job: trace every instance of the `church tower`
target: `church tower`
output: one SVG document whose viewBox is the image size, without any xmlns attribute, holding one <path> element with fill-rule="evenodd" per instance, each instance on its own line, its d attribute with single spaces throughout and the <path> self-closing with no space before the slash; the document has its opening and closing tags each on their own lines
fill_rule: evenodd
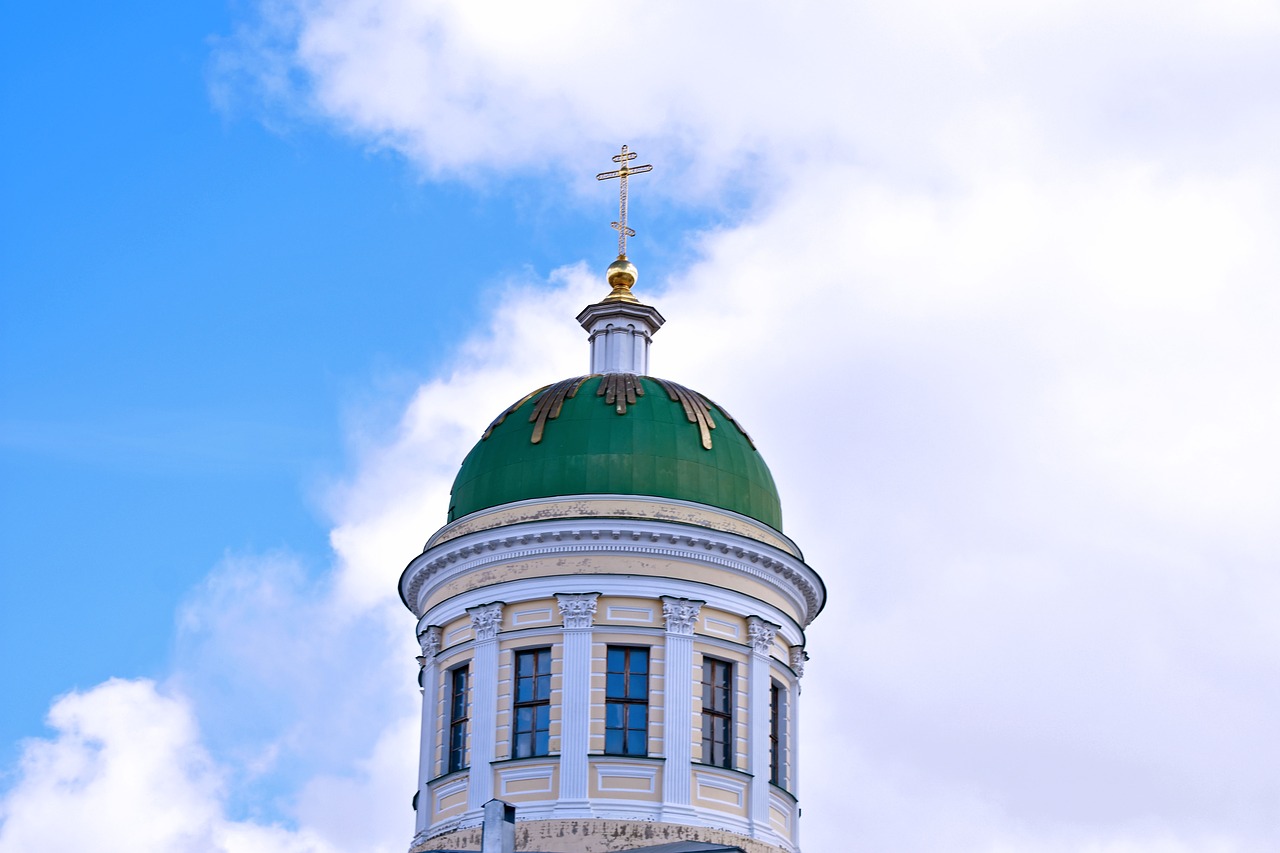
<svg viewBox="0 0 1280 853">
<path fill-rule="evenodd" d="M 797 853 L 797 720 L 807 626 L 824 605 L 825 587 L 783 530 L 780 502 L 771 474 L 750 436 L 723 408 L 692 388 L 649 375 L 649 347 L 665 318 L 631 294 L 637 272 L 626 256 L 627 177 L 650 169 L 628 165 L 635 155 L 623 147 L 618 169 L 597 177 L 620 178 L 619 257 L 608 269 L 609 295 L 578 314 L 590 342 L 590 372 L 536 389 L 498 414 L 466 457 L 453 485 L 447 521 L 400 576 L 400 596 L 418 619 L 423 707 L 414 851 L 474 850 L 491 850 L 493 799 L 513 805 L 506 808 L 508 847 L 544 853 L 596 853 L 627 850 Z"/>
</svg>

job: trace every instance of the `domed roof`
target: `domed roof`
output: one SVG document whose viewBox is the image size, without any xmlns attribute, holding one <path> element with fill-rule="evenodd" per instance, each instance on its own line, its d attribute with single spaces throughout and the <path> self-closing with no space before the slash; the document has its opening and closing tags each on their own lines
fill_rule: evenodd
<svg viewBox="0 0 1280 853">
<path fill-rule="evenodd" d="M 722 409 L 698 393 L 670 381 L 626 373 L 574 377 L 539 389 L 514 404 L 493 422 L 463 462 L 452 488 L 449 521 L 479 510 L 526 499 L 585 494 L 643 495 L 692 501 L 740 513 L 781 531 L 781 505 L 770 471 L 746 432 Z"/>
</svg>

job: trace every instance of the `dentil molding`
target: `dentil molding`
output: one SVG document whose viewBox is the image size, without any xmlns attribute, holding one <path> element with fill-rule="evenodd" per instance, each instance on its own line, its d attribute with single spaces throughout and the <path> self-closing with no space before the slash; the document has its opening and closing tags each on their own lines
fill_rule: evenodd
<svg viewBox="0 0 1280 853">
<path fill-rule="evenodd" d="M 411 561 L 400 578 L 401 596 L 416 616 L 422 617 L 420 602 L 426 591 L 468 573 L 502 563 L 545 556 L 579 554 L 644 556 L 679 559 L 733 571 L 770 584 L 796 603 L 803 614 L 802 627 L 812 621 L 825 603 L 825 590 L 816 573 L 803 562 L 779 550 L 747 538 L 703 528 L 650 522 L 613 520 L 608 525 L 558 522 L 545 525 L 524 524 L 502 536 L 499 530 L 487 530 L 454 539 L 430 549 Z"/>
</svg>

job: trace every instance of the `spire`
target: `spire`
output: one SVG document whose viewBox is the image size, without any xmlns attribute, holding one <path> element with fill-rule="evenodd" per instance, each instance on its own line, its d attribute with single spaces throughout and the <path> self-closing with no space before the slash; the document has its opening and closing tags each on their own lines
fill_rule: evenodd
<svg viewBox="0 0 1280 853">
<path fill-rule="evenodd" d="M 652 171 L 652 165 L 630 167 L 629 162 L 638 156 L 623 145 L 620 153 L 612 158 L 621 168 L 597 174 L 597 180 L 620 179 L 619 216 L 611 225 L 618 233 L 618 257 L 608 268 L 606 275 L 611 291 L 601 302 L 588 306 L 576 318 L 588 333 L 591 346 L 591 373 L 648 373 L 648 350 L 652 335 L 666 322 L 657 309 L 641 303 L 630 291 L 638 276 L 636 268 L 626 257 L 626 240 L 636 232 L 628 226 L 628 180 L 630 175 Z"/>
</svg>

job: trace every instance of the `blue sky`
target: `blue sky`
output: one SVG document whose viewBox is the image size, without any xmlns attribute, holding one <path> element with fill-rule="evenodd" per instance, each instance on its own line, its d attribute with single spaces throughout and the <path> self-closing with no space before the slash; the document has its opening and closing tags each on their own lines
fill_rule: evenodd
<svg viewBox="0 0 1280 853">
<path fill-rule="evenodd" d="M 314 492 L 343 469 L 343 412 L 373 390 L 406 393 L 408 372 L 426 369 L 467 324 L 488 278 L 536 260 L 529 251 L 502 257 L 513 241 L 496 241 L 484 258 L 452 247 L 514 215 L 507 205 L 448 185 L 425 189 L 393 154 L 372 155 L 302 122 L 275 134 L 250 117 L 219 114 L 208 99 L 209 41 L 232 23 L 226 4 L 136 4 L 68 10 L 39 4 L 10 8 L 5 49 L 5 158 L 3 393 L 5 647 L 34 653 L 5 655 L 5 682 L 25 685 L 2 711 L 7 762 L 18 738 L 38 733 L 51 696 L 116 675 L 155 675 L 167 666 L 175 605 L 225 552 L 286 547 L 320 558 L 327 524 Z M 84 587 L 73 606 L 67 589 Z"/>
<path fill-rule="evenodd" d="M 471 186 L 452 181 L 427 182 L 402 156 L 352 143 L 306 117 L 289 116 L 266 127 L 254 111 L 216 108 L 210 96 L 211 45 L 230 34 L 238 18 L 228 4 L 131 4 L 66 8 L 17 6 L 6 13 L 4 110 L 14 131 L 5 140 L 3 395 L 5 645 L 41 653 L 5 656 L 5 682 L 25 686 L 2 710 L 5 761 L 14 760 L 17 739 L 40 732 L 50 697 L 112 676 L 157 675 L 167 667 L 176 604 L 225 554 L 286 548 L 323 567 L 327 559 L 324 487 L 348 465 L 343 436 L 347 419 L 392 420 L 420 376 L 466 333 L 490 289 L 507 277 L 547 271 L 594 248 L 603 257 L 611 245 L 609 192 L 570 203 L 546 183 L 553 170 Z M 69 619 L 65 585 L 92 589 L 93 603 Z"/>
<path fill-rule="evenodd" d="M 587 347 L 572 315 L 602 292 L 617 197 L 592 179 L 624 141 L 655 166 L 632 193 L 640 289 L 670 320 L 654 344 L 654 370 L 722 400 L 756 437 L 782 489 L 786 526 L 830 587 L 832 604 L 811 630 L 802 737 L 806 850 L 1274 850 L 1280 667 L 1280 500 L 1279 293 L 1280 12 L 1268 4 L 1051 3 L 651 4 L 624 29 L 585 1 L 538 8 L 379 0 L 244 2 L 7 7 L 0 33 L 4 135 L 0 246 L 0 618 L 6 692 L 0 715 L 0 851 L 83 849 L 84 838 L 57 816 L 80 813 L 102 850 L 353 851 L 405 849 L 416 737 L 412 621 L 394 594 L 397 573 L 442 520 L 452 471 L 492 415 L 533 387 L 582 369 Z"/>
</svg>

